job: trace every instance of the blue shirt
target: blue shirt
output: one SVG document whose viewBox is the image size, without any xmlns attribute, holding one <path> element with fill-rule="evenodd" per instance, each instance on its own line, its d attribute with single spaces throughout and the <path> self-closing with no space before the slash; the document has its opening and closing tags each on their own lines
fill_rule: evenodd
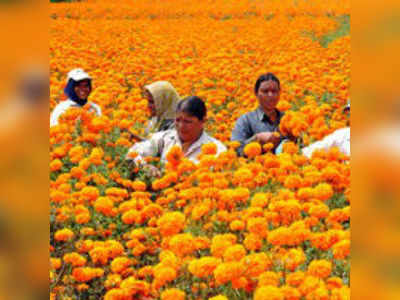
<svg viewBox="0 0 400 300">
<path fill-rule="evenodd" d="M 241 116 L 237 121 L 231 135 L 231 141 L 237 141 L 241 143 L 237 150 L 239 155 L 243 155 L 243 150 L 245 146 L 251 142 L 255 141 L 255 134 L 263 132 L 270 132 L 279 131 L 279 124 L 282 117 L 284 113 L 277 110 L 278 116 L 276 122 L 272 122 L 268 116 L 264 112 L 259 106 L 256 110 L 252 111 Z"/>
</svg>

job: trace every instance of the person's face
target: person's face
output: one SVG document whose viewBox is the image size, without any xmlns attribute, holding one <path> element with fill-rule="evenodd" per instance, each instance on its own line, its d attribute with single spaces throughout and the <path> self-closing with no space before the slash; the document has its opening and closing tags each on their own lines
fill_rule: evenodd
<svg viewBox="0 0 400 300">
<path fill-rule="evenodd" d="M 156 108 L 154 99 L 151 93 L 147 90 L 145 90 L 145 96 L 148 101 L 148 108 L 150 112 L 151 116 L 152 117 L 156 116 Z"/>
<path fill-rule="evenodd" d="M 84 80 L 80 81 L 75 85 L 74 90 L 78 98 L 83 99 L 81 100 L 87 99 L 91 91 L 89 80 Z"/>
<path fill-rule="evenodd" d="M 272 80 L 267 80 L 269 81 L 263 81 L 260 85 L 258 90 L 256 94 L 257 97 L 260 105 L 264 110 L 270 110 L 275 109 L 275 108 L 279 101 L 280 95 L 280 90 L 277 82 L 276 82 Z"/>
<path fill-rule="evenodd" d="M 197 140 L 200 136 L 203 130 L 204 126 L 205 120 L 200 120 L 196 117 L 188 114 L 184 112 L 177 112 L 175 119 L 175 126 L 179 136 L 182 142 L 193 142 Z"/>
</svg>

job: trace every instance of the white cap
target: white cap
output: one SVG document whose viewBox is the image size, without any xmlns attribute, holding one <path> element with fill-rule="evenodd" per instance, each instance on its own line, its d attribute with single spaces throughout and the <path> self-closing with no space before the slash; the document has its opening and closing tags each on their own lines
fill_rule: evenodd
<svg viewBox="0 0 400 300">
<path fill-rule="evenodd" d="M 84 70 L 80 68 L 77 68 L 72 70 L 68 73 L 67 80 L 68 83 L 69 79 L 73 79 L 75 81 L 80 81 L 86 79 L 91 79 L 91 78 Z"/>
</svg>

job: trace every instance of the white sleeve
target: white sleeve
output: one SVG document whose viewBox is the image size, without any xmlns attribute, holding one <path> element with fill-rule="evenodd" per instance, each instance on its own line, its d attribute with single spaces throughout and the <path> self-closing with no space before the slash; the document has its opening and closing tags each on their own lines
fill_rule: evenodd
<svg viewBox="0 0 400 300">
<path fill-rule="evenodd" d="M 135 163 L 140 163 L 138 162 L 144 163 L 144 159 L 142 158 L 152 156 L 152 157 L 157 156 L 158 153 L 159 155 L 159 145 L 165 135 L 165 132 L 159 132 L 154 134 L 153 134 L 151 138 L 141 142 L 136 143 L 129 149 L 127 154 L 126 157 L 127 160 L 132 160 L 132 158 L 130 158 L 130 154 L 134 152 L 135 152 L 139 155 L 134 158 Z"/>
<path fill-rule="evenodd" d="M 337 140 L 340 139 L 340 132 L 336 131 L 326 136 L 320 141 L 315 142 L 306 147 L 302 149 L 302 152 L 306 157 L 311 158 L 312 155 L 315 150 L 327 150 L 337 144 Z"/>
<path fill-rule="evenodd" d="M 69 108 L 63 103 L 61 103 L 57 105 L 52 112 L 50 118 L 50 127 L 52 127 L 58 125 L 58 121 L 59 117 Z"/>
<path fill-rule="evenodd" d="M 94 103 L 92 103 L 92 107 L 93 106 L 95 110 L 97 115 L 100 116 L 102 115 L 102 111 L 99 105 L 98 105 Z"/>
</svg>

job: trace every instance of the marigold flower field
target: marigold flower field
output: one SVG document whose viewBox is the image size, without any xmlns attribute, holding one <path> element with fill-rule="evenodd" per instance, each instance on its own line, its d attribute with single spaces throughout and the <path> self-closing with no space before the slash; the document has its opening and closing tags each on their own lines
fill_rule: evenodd
<svg viewBox="0 0 400 300">
<path fill-rule="evenodd" d="M 345 125 L 349 118 L 341 112 L 349 97 L 350 79 L 350 1 L 239 0 L 235 1 L 138 0 L 134 1 L 99 1 L 52 3 L 50 7 L 50 109 L 66 98 L 63 92 L 68 71 L 79 66 L 93 77 L 93 91 L 88 99 L 102 106 L 103 115 L 98 117 L 85 110 L 69 110 L 50 132 L 50 299 L 95 299 L 118 300 L 145 299 L 286 299 L 350 299 L 350 159 L 334 148 L 327 152 L 317 151 L 310 160 L 300 153 L 299 144 L 286 143 L 282 154 L 262 153 L 259 144 L 249 144 L 244 150 L 248 158 L 238 158 L 235 149 L 238 145 L 229 141 L 236 118 L 258 106 L 253 86 L 260 73 L 273 72 L 281 79 L 282 93 L 278 108 L 286 112 L 280 126 L 281 131 L 299 137 L 306 145 Z M 142 134 L 149 116 L 142 86 L 157 80 L 170 80 L 181 96 L 197 95 L 205 100 L 208 110 L 207 132 L 225 143 L 229 150 L 215 158 L 216 148 L 210 144 L 203 147 L 200 162 L 197 166 L 185 159 L 180 149 L 175 146 L 167 156 L 168 162 L 161 178 L 153 178 L 123 159 L 133 142 L 130 133 Z M 157 158 L 147 161 L 158 166 Z"/>
</svg>

